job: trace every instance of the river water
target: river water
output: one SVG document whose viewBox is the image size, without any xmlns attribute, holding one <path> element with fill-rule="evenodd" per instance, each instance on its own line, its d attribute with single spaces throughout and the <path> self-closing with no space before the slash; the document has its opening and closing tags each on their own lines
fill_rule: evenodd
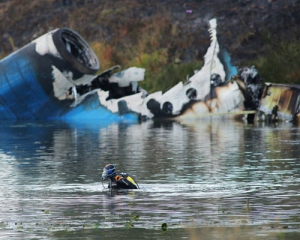
<svg viewBox="0 0 300 240">
<path fill-rule="evenodd" d="M 300 130 L 288 122 L 275 125 L 249 124 L 228 120 L 220 121 L 208 121 L 179 123 L 175 122 L 147 122 L 132 124 L 107 124 L 97 123 L 73 124 L 54 122 L 2 122 L 0 129 L 0 239 L 204 239 L 300 239 Z M 108 163 L 114 163 L 118 171 L 125 171 L 131 174 L 139 184 L 140 189 L 126 191 L 110 192 L 107 188 L 107 182 L 101 182 L 102 169 Z"/>
</svg>

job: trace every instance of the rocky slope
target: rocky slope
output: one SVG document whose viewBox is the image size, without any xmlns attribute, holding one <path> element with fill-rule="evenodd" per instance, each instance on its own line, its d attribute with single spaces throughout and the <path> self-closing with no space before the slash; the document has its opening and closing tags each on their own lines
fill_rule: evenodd
<svg viewBox="0 0 300 240">
<path fill-rule="evenodd" d="M 119 47 L 120 51 L 127 45 L 134 45 L 145 32 L 153 31 L 153 38 L 152 44 L 169 49 L 172 57 L 178 57 L 183 61 L 190 61 L 202 58 L 209 43 L 209 35 L 207 31 L 207 21 L 212 18 L 217 18 L 220 38 L 230 53 L 234 64 L 238 65 L 242 62 L 254 59 L 265 53 L 265 38 L 276 36 L 282 39 L 294 38 L 299 40 L 300 34 L 300 0 L 175 0 L 154 1 L 150 0 L 84 0 L 72 1 L 46 0 L 42 1 L 36 0 L 31 1 L 15 0 L 1 0 L 0 5 L 1 18 L 0 25 L 0 39 L 2 56 L 10 53 L 15 48 L 21 47 L 40 35 L 58 27 L 68 27 L 80 33 L 88 42 L 99 41 L 110 42 Z M 158 34 L 158 28 L 163 28 L 164 34 Z"/>
</svg>

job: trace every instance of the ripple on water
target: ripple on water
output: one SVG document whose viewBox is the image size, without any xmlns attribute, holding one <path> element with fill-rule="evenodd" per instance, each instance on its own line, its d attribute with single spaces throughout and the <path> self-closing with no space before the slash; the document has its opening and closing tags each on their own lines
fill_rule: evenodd
<svg viewBox="0 0 300 240">
<path fill-rule="evenodd" d="M 218 124 L 210 122 L 206 124 L 192 124 L 183 126 L 177 123 L 146 125 L 114 125 L 96 129 L 81 129 L 80 126 L 30 125 L 23 124 L 13 127 L 0 127 L 0 209 L 0 239 L 17 239 L 46 237 L 48 239 L 57 234 L 83 238 L 99 229 L 103 232 L 120 233 L 124 236 L 129 233 L 122 229 L 131 229 L 129 239 L 135 237 L 139 229 L 149 233 L 145 239 L 150 238 L 161 232 L 161 223 L 168 223 L 169 231 L 180 239 L 191 235 L 181 235 L 184 231 L 175 231 L 180 228 L 204 236 L 206 232 L 219 239 L 225 234 L 237 231 L 235 236 L 239 236 L 241 228 L 243 236 L 254 234 L 262 239 L 274 232 L 297 232 L 300 228 L 300 202 L 299 187 L 300 181 L 299 162 L 300 150 L 297 146 L 299 134 L 297 129 L 267 128 L 231 123 Z M 141 189 L 125 191 L 111 192 L 100 182 L 102 169 L 108 160 L 116 165 L 118 169 L 128 171 L 136 176 Z M 160 238 L 165 239 L 167 233 Z"/>
</svg>

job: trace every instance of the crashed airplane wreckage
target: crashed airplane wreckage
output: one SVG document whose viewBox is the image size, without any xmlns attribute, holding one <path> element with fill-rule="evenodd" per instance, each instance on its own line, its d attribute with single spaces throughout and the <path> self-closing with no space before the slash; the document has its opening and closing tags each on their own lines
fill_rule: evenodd
<svg viewBox="0 0 300 240">
<path fill-rule="evenodd" d="M 144 69 L 134 67 L 114 73 L 119 67 L 117 66 L 95 75 L 101 66 L 94 52 L 83 38 L 75 32 L 66 28 L 54 30 L 38 38 L 0 61 L 0 119 L 51 119 L 76 120 L 133 121 L 140 119 L 173 119 L 196 118 L 203 116 L 243 116 L 248 113 L 253 114 L 258 107 L 261 94 L 261 80 L 254 68 L 244 68 L 239 70 L 230 64 L 230 58 L 227 52 L 219 46 L 216 29 L 217 25 L 216 20 L 214 19 L 209 22 L 210 28 L 211 43 L 204 58 L 204 66 L 184 83 L 180 82 L 165 93 L 159 92 L 149 94 L 138 85 L 138 81 L 144 80 Z"/>
<path fill-rule="evenodd" d="M 255 117 L 255 121 L 273 122 L 278 121 L 286 121 L 291 122 L 298 123 L 300 118 L 300 85 L 292 84 L 283 84 L 265 83 L 265 87 L 263 91 L 259 106 L 256 112 Z"/>
</svg>

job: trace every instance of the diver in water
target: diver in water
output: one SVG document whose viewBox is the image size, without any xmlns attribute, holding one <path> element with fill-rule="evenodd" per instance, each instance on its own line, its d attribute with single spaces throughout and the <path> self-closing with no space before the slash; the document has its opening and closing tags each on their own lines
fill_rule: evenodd
<svg viewBox="0 0 300 240">
<path fill-rule="evenodd" d="M 126 173 L 123 172 L 117 175 L 114 165 L 110 164 L 108 164 L 104 167 L 102 175 L 102 181 L 104 181 L 108 179 L 110 179 L 109 188 L 126 189 L 135 189 L 139 188 L 138 185 L 132 177 Z"/>
</svg>

